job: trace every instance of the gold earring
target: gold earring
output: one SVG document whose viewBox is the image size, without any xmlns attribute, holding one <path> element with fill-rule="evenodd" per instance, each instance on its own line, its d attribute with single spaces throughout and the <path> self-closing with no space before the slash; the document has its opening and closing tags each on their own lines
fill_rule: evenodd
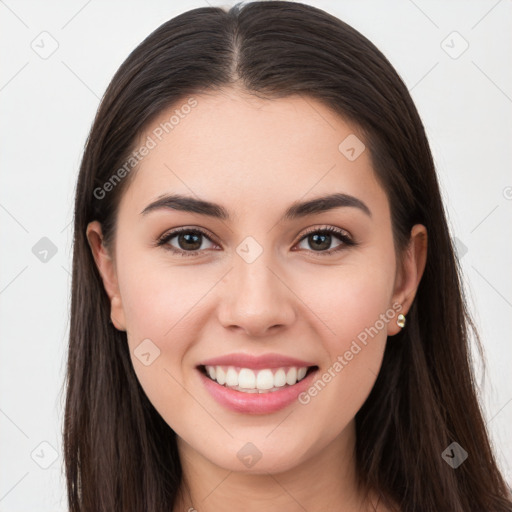
<svg viewBox="0 0 512 512">
<path fill-rule="evenodd" d="M 404 328 L 406 324 L 406 318 L 403 314 L 399 314 L 397 318 L 397 324 L 400 328 Z"/>
</svg>

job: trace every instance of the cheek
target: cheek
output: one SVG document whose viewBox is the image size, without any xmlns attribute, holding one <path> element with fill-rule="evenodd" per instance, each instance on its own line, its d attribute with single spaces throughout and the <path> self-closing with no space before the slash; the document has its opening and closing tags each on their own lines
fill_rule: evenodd
<svg viewBox="0 0 512 512">
<path fill-rule="evenodd" d="M 211 272 L 202 279 L 193 265 L 174 267 L 145 259 L 143 254 L 132 253 L 120 263 L 118 269 L 119 283 L 126 323 L 128 342 L 133 366 L 140 383 L 153 405 L 161 412 L 187 406 L 188 397 L 181 385 L 186 382 L 183 370 L 186 365 L 186 356 L 194 341 L 200 338 L 199 332 L 202 301 L 218 279 Z"/>
<path fill-rule="evenodd" d="M 387 322 L 395 313 L 391 306 L 390 301 L 393 294 L 394 272 L 388 270 L 394 266 L 394 261 L 390 259 L 389 263 L 381 261 L 377 264 L 372 265 L 371 261 L 367 261 L 360 265 L 350 267 L 340 268 L 338 272 L 322 280 L 316 281 L 316 290 L 311 301 L 316 312 L 329 328 L 330 335 L 325 337 L 329 342 L 329 353 L 347 350 L 353 340 L 358 338 L 364 341 L 364 333 L 371 329 L 375 337 L 385 341 Z M 386 323 L 382 323 L 382 316 L 387 314 Z M 374 327 L 378 330 L 379 334 L 375 336 Z"/>
<path fill-rule="evenodd" d="M 118 271 L 121 296 L 126 319 L 127 330 L 134 339 L 142 337 L 153 337 L 160 340 L 177 338 L 176 334 L 187 326 L 187 331 L 194 323 L 194 315 L 201 310 L 201 301 L 218 279 L 211 272 L 202 278 L 198 277 L 199 273 L 193 265 L 173 266 L 161 261 L 145 258 L 143 254 L 137 255 L 133 254 L 131 258 L 125 259 Z"/>
</svg>

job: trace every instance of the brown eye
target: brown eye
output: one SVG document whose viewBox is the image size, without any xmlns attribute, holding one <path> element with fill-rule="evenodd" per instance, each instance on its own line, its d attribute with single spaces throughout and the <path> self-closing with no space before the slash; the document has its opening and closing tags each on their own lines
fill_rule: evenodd
<svg viewBox="0 0 512 512">
<path fill-rule="evenodd" d="M 158 241 L 157 245 L 162 246 L 174 253 L 183 256 L 195 256 L 200 255 L 200 251 L 209 248 L 202 245 L 205 239 L 213 244 L 209 236 L 200 229 L 188 229 L 181 229 L 172 231 L 166 234 Z M 172 239 L 176 239 L 175 243 L 171 243 Z"/>
<path fill-rule="evenodd" d="M 183 232 L 185 233 L 180 233 L 176 235 L 178 244 L 180 249 L 189 250 L 199 250 L 201 246 L 201 240 L 202 234 Z"/>
<path fill-rule="evenodd" d="M 312 230 L 306 233 L 301 239 L 299 243 L 306 242 L 309 247 L 305 249 L 323 255 L 329 255 L 339 251 L 346 247 L 355 245 L 354 241 L 349 236 L 344 230 L 332 227 L 327 227 L 320 229 Z M 330 247 L 334 239 L 337 239 L 341 242 L 333 248 Z"/>
</svg>

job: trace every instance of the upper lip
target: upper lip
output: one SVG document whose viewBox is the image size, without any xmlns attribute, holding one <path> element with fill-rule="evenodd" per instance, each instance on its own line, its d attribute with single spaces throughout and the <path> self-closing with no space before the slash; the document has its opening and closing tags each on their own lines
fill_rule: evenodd
<svg viewBox="0 0 512 512">
<path fill-rule="evenodd" d="M 270 353 L 258 356 L 241 353 L 234 353 L 212 358 L 202 362 L 197 366 L 234 366 L 244 368 L 256 369 L 288 367 L 306 367 L 315 366 L 313 363 L 279 354 L 275 353 Z"/>
</svg>

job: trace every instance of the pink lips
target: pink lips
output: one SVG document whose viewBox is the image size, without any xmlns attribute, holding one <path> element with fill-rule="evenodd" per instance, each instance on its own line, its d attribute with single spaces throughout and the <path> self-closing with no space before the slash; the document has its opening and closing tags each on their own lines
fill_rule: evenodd
<svg viewBox="0 0 512 512">
<path fill-rule="evenodd" d="M 219 384 L 207 376 L 201 371 L 200 366 L 231 366 L 244 368 L 257 369 L 288 367 L 308 367 L 315 366 L 313 363 L 277 354 L 267 354 L 260 356 L 254 356 L 246 354 L 230 354 L 225 356 L 205 360 L 198 365 L 199 374 L 205 388 L 219 404 L 235 412 L 250 414 L 269 414 L 285 408 L 295 401 L 300 393 L 306 390 L 312 383 L 317 371 L 310 372 L 302 380 L 291 386 L 286 386 L 276 391 L 261 393 L 247 393 L 235 390 Z"/>
<path fill-rule="evenodd" d="M 305 361 L 278 354 L 271 353 L 260 356 L 255 356 L 241 353 L 239 354 L 234 353 L 214 358 L 202 362 L 197 366 L 234 366 L 255 369 L 274 368 L 294 366 L 299 367 L 307 367 L 314 366 L 315 363 Z"/>
</svg>

